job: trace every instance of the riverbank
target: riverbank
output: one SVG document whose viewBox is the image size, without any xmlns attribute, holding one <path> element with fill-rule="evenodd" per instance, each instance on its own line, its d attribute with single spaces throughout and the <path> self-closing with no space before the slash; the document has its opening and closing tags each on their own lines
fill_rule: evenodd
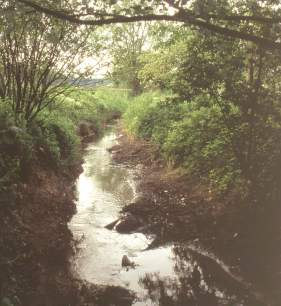
<svg viewBox="0 0 281 306">
<path fill-rule="evenodd" d="M 148 142 L 131 138 L 122 131 L 123 135 L 119 140 L 119 144 L 111 149 L 115 163 L 127 163 L 140 169 L 138 190 L 142 195 L 136 202 L 124 208 L 119 228 L 123 232 L 131 232 L 138 231 L 148 234 L 152 234 L 156 237 L 150 248 L 154 248 L 169 243 L 182 242 L 202 245 L 209 251 L 215 254 L 231 267 L 232 272 L 246 280 L 249 291 L 254 292 L 258 295 L 258 299 L 262 305 L 279 305 L 281 300 L 280 293 L 280 265 L 279 261 L 281 250 L 280 235 L 279 208 L 273 208 L 267 207 L 263 210 L 259 208 L 250 206 L 246 203 L 238 202 L 236 198 L 229 196 L 224 199 L 215 198 L 209 191 L 193 179 L 185 177 L 178 171 L 167 168 L 157 152 L 157 148 Z"/>
<path fill-rule="evenodd" d="M 76 181 L 82 170 L 82 165 L 83 150 L 88 142 L 94 141 L 104 130 L 107 124 L 120 116 L 121 102 L 109 98 L 114 96 L 114 89 L 102 89 L 96 90 L 70 87 L 70 91 L 63 94 L 58 97 L 54 107 L 44 108 L 29 125 L 23 120 L 19 122 L 15 120 L 15 115 L 9 103 L 1 100 L 0 115 L 1 120 L 0 129 L 0 218 L 1 222 L 0 231 L 0 306 L 22 306 L 107 305 L 110 297 L 121 305 L 126 305 L 128 300 L 128 291 L 114 287 L 92 285 L 78 279 L 72 274 L 69 259 L 77 250 L 75 241 L 68 227 L 68 223 L 76 212 Z M 125 303 L 123 297 L 127 297 Z"/>
<path fill-rule="evenodd" d="M 23 181 L 14 186 L 13 195 L 13 202 L 9 199 L 1 205 L 1 218 L 2 222 L 0 239 L 1 255 L 1 298 L 10 300 L 11 305 L 49 305 L 55 301 L 53 305 L 61 305 L 69 302 L 74 292 L 73 280 L 68 271 L 68 257 L 72 252 L 72 237 L 67 227 L 67 223 L 75 212 L 74 196 L 74 183 L 76 178 L 81 171 L 80 162 L 75 165 L 60 172 L 49 166 L 44 153 L 39 151 L 34 154 L 34 158 Z"/>
<path fill-rule="evenodd" d="M 33 152 L 33 159 L 28 168 L 23 179 L 13 186 L 12 192 L 7 193 L 7 198 L 1 198 L 0 217 L 2 223 L 0 233 L 0 298 L 0 306 L 54 306 L 71 305 L 75 306 L 92 305 L 108 305 L 110 300 L 116 301 L 116 305 L 129 305 L 133 298 L 125 289 L 107 286 L 97 286 L 90 284 L 75 277 L 72 272 L 69 259 L 74 254 L 77 242 L 73 238 L 72 234 L 68 227 L 68 223 L 76 212 L 76 198 L 75 183 L 77 178 L 82 171 L 81 162 L 78 158 L 74 164 L 57 168 L 51 167 L 48 158 L 48 153 L 41 149 Z"/>
<path fill-rule="evenodd" d="M 180 172 L 166 168 L 164 162 L 159 159 L 157 148 L 147 142 L 130 138 L 124 134 L 118 138 L 119 144 L 109 149 L 116 163 L 128 164 L 130 168 L 136 168 L 138 173 L 138 191 L 140 195 L 136 201 L 123 209 L 123 232 L 142 232 L 156 237 L 149 249 L 170 244 L 183 244 L 192 243 L 195 247 L 201 245 L 226 263 L 234 275 L 242 276 L 242 285 L 221 271 L 223 283 L 227 280 L 232 288 L 238 285 L 238 293 L 257 295 L 257 300 L 247 305 L 279 305 L 279 291 L 278 238 L 276 224 L 279 215 L 262 215 L 235 203 L 229 199 L 225 202 L 220 202 L 200 186 L 182 176 Z M 1 296 L 3 305 L 55 306 L 68 305 L 74 306 L 99 305 L 109 305 L 113 301 L 118 305 L 131 305 L 133 298 L 127 290 L 119 287 L 97 286 L 77 279 L 70 271 L 69 258 L 75 250 L 75 243 L 67 224 L 75 212 L 75 180 L 81 172 L 81 162 L 63 169 L 49 168 L 45 153 L 39 150 L 23 182 L 14 186 L 14 198 L 3 201 L 0 212 L 4 225 L 0 231 L 1 263 Z M 210 269 L 218 270 L 218 265 L 195 252 L 194 257 Z M 180 258 L 184 252 L 189 254 L 193 250 L 176 247 L 176 252 Z M 197 275 L 193 273 L 193 283 L 189 279 L 188 284 L 193 284 L 194 290 L 199 287 L 194 280 Z M 208 303 L 199 305 L 209 305 L 211 296 L 204 296 Z"/>
</svg>

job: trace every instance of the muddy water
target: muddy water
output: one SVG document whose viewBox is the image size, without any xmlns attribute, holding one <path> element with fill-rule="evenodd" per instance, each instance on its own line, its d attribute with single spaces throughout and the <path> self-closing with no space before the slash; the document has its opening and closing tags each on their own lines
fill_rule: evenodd
<svg viewBox="0 0 281 306">
<path fill-rule="evenodd" d="M 152 250 L 145 250 L 153 239 L 138 233 L 127 235 L 108 230 L 104 227 L 118 218 L 121 208 L 133 201 L 136 196 L 136 170 L 112 163 L 111 156 L 107 149 L 117 143 L 118 137 L 113 130 L 107 132 L 103 138 L 87 147 L 84 158 L 83 171 L 78 180 L 77 185 L 78 198 L 77 205 L 77 212 L 69 225 L 76 239 L 80 239 L 80 250 L 73 260 L 73 268 L 80 278 L 96 284 L 123 286 L 135 292 L 137 297 L 133 305 L 201 305 L 211 306 L 216 305 L 254 305 L 259 305 L 248 289 L 251 286 L 231 273 L 231 269 L 226 266 L 212 255 L 204 251 L 197 245 L 172 245 Z M 124 254 L 137 264 L 135 268 L 127 269 L 121 267 L 121 261 Z"/>
</svg>

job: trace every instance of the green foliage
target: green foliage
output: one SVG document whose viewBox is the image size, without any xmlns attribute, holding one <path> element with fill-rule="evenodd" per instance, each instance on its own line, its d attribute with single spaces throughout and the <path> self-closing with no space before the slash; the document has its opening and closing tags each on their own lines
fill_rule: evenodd
<svg viewBox="0 0 281 306">
<path fill-rule="evenodd" d="M 210 182 L 217 190 L 224 191 L 231 187 L 234 183 L 239 181 L 239 170 L 232 150 L 231 135 L 225 126 L 222 113 L 219 107 L 207 96 L 201 96 L 191 102 L 182 102 L 177 98 L 169 96 L 160 98 L 160 94 L 155 94 L 147 93 L 132 102 L 124 116 L 124 120 L 128 130 L 132 133 L 142 138 L 151 140 L 159 146 L 160 151 L 169 164 L 185 169 L 186 173 L 191 173 L 204 181 Z M 232 115 L 236 115 L 237 111 L 233 106 Z"/>
<path fill-rule="evenodd" d="M 238 182 L 240 173 L 236 159 L 232 149 L 232 135 L 225 126 L 223 116 L 219 107 L 205 96 L 200 96 L 195 101 L 185 104 L 184 114 L 181 120 L 175 122 L 167 134 L 163 148 L 164 155 L 168 161 L 176 166 L 182 166 L 187 172 L 192 174 L 203 181 L 211 183 L 215 188 L 221 192 L 227 190 Z M 235 110 L 232 111 L 235 115 Z"/>
<path fill-rule="evenodd" d="M 9 190 L 11 182 L 17 182 L 20 178 L 24 167 L 27 162 L 31 160 L 32 154 L 32 137 L 28 133 L 25 126 L 19 127 L 15 126 L 15 120 L 13 114 L 13 112 L 10 107 L 10 104 L 5 101 L 0 100 L 0 175 L 0 191 Z"/>
<path fill-rule="evenodd" d="M 103 107 L 97 100 L 95 96 L 95 91 L 86 89 L 72 88 L 72 89 L 58 97 L 56 105 L 51 109 L 49 109 L 49 112 L 60 114 L 64 114 L 64 116 L 70 119 L 74 124 L 78 125 L 82 120 L 92 122 L 99 130 L 102 118 Z"/>
<path fill-rule="evenodd" d="M 154 111 L 155 107 L 166 95 L 159 92 L 148 92 L 136 97 L 131 100 L 126 111 L 123 116 L 126 127 L 129 132 L 138 136 L 146 138 L 150 138 L 152 134 L 151 130 L 153 127 L 153 123 L 149 117 Z"/>
<path fill-rule="evenodd" d="M 124 113 L 127 108 L 130 101 L 129 95 L 129 91 L 126 89 L 117 88 L 105 87 L 99 87 L 95 92 L 95 97 L 99 103 L 103 105 L 109 113 L 115 114 L 120 116 L 123 112 Z"/>
<path fill-rule="evenodd" d="M 33 137 L 34 144 L 43 155 L 47 162 L 56 167 L 66 167 L 75 164 L 79 158 L 79 145 L 80 143 L 79 138 L 76 133 L 76 126 L 68 117 L 64 116 L 59 112 L 54 112 L 50 113 L 47 111 L 43 111 L 38 117 L 34 123 L 29 127 L 29 131 Z"/>
<path fill-rule="evenodd" d="M 125 116 L 127 126 L 131 132 L 143 138 L 150 139 L 159 145 L 162 153 L 169 163 L 183 168 L 188 172 L 221 192 L 232 190 L 259 203 L 270 201 L 278 202 L 281 197 L 281 177 L 280 173 L 281 161 L 281 136 L 280 130 L 281 110 L 279 102 L 281 98 L 281 90 L 279 84 L 281 77 L 280 71 L 276 68 L 280 63 L 280 56 L 266 53 L 252 44 L 237 42 L 219 37 L 193 32 L 183 37 L 180 30 L 174 32 L 167 40 L 163 40 L 153 52 L 149 52 L 142 57 L 145 63 L 140 75 L 147 87 L 171 88 L 176 98 L 163 101 L 136 104 L 131 104 Z M 152 99 L 147 96 L 147 102 Z"/>
<path fill-rule="evenodd" d="M 218 102 L 217 98 L 206 94 L 195 95 L 191 101 L 182 102 L 181 98 L 161 100 L 155 100 L 148 94 L 145 98 L 131 103 L 124 117 L 129 131 L 140 137 L 151 140 L 159 146 L 160 150 L 169 164 L 185 169 L 186 173 L 191 174 L 212 187 L 218 192 L 223 192 L 234 190 L 239 193 L 242 198 L 250 195 L 260 202 L 268 200 L 279 199 L 278 195 L 280 188 L 281 144 L 280 110 L 279 106 L 272 104 L 267 95 L 267 106 L 272 105 L 273 109 L 263 109 L 259 105 L 259 112 L 255 114 L 254 122 L 249 121 L 249 114 L 246 118 L 241 107 L 229 101 L 226 105 L 223 101 Z"/>
<path fill-rule="evenodd" d="M 57 102 L 42 110 L 35 119 L 27 124 L 24 120 L 20 126 L 16 126 L 14 114 L 9 103 L 0 100 L 0 179 L 0 190 L 4 190 L 21 179 L 28 171 L 30 165 L 38 159 L 49 167 L 62 170 L 76 164 L 80 159 L 80 140 L 77 134 L 77 128 L 80 122 L 89 122 L 96 133 L 101 133 L 106 123 L 120 115 L 126 109 L 128 101 L 126 91 L 122 91 L 111 88 L 100 88 L 97 90 L 73 88 L 57 98 Z"/>
<path fill-rule="evenodd" d="M 84 27 L 83 31 L 77 26 L 34 12 L 34 14 L 25 13 L 16 5 L 14 0 L 4 1 L 9 8 L 5 10 L 0 15 L 0 27 L 1 31 L 0 42 L 0 97 L 7 100 L 11 105 L 14 115 L 18 123 L 23 120 L 30 122 L 44 109 L 55 102 L 58 94 L 67 89 L 68 80 L 77 76 L 81 76 L 82 72 L 79 66 L 81 60 L 88 56 L 92 55 L 95 50 L 87 46 L 88 29 Z M 1 1 L 0 8 L 5 4 Z M 83 74 L 85 77 L 86 73 L 84 68 Z"/>
<path fill-rule="evenodd" d="M 37 145 L 45 150 L 55 166 L 63 166 L 75 163 L 78 159 L 79 147 L 79 139 L 77 135 L 77 128 L 80 122 L 89 122 L 97 134 L 101 133 L 106 123 L 119 116 L 126 107 L 126 92 L 109 88 L 100 88 L 96 90 L 79 88 L 73 88 L 68 92 L 61 95 L 58 99 L 57 103 L 50 108 L 46 109 L 39 114 L 32 128 L 34 138 L 37 140 Z"/>
<path fill-rule="evenodd" d="M 111 60 L 110 65 L 110 71 L 108 74 L 109 78 L 118 86 L 128 88 L 133 96 L 140 94 L 142 90 L 139 78 L 138 73 L 142 65 L 139 56 L 143 53 L 147 39 L 149 27 L 148 23 L 144 22 L 137 22 L 133 23 L 112 25 L 105 29 L 101 38 L 104 42 L 104 47 L 110 55 Z"/>
<path fill-rule="evenodd" d="M 183 59 L 186 55 L 187 49 L 187 45 L 194 35 L 190 30 L 184 29 L 181 27 L 169 27 L 162 24 L 155 24 L 152 30 L 154 30 L 156 49 L 150 50 L 147 51 L 140 56 L 141 68 L 138 75 L 140 79 L 142 86 L 147 89 L 169 89 L 173 88 L 179 72 L 179 67 Z"/>
<path fill-rule="evenodd" d="M 15 124 L 15 121 L 10 103 L 6 100 L 0 99 L 0 128 L 1 130 L 6 128 L 8 126 Z"/>
</svg>

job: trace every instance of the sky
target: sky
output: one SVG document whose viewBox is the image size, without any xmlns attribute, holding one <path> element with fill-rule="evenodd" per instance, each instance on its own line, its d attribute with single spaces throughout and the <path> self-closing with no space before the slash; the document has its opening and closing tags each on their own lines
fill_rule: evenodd
<svg viewBox="0 0 281 306">
<path fill-rule="evenodd" d="M 87 70 L 88 69 L 93 69 L 93 72 L 92 77 L 95 78 L 104 78 L 108 70 L 108 64 L 104 62 L 100 59 L 98 59 L 94 57 L 86 57 L 81 63 L 79 66 L 80 71 L 83 72 Z"/>
</svg>

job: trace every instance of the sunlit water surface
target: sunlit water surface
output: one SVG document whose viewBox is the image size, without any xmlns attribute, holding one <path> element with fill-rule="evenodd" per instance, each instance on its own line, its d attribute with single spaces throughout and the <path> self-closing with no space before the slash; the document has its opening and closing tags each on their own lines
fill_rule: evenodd
<svg viewBox="0 0 281 306">
<path fill-rule="evenodd" d="M 123 165 L 117 165 L 112 162 L 111 155 L 107 149 L 116 144 L 118 140 L 115 131 L 109 130 L 103 138 L 87 147 L 84 158 L 83 171 L 77 182 L 77 212 L 69 225 L 76 239 L 81 240 L 80 250 L 73 260 L 73 268 L 80 278 L 96 284 L 123 286 L 136 292 L 138 297 L 134 305 L 209 305 L 245 305 L 246 296 L 241 297 L 241 288 L 236 284 L 236 280 L 227 274 L 214 260 L 196 253 L 189 248 L 181 246 L 169 246 L 152 250 L 145 250 L 152 240 L 140 233 L 130 234 L 122 234 L 106 229 L 106 225 L 117 219 L 122 208 L 133 201 L 136 196 L 136 171 Z M 121 261 L 124 254 L 136 263 L 136 268 L 127 270 L 121 266 Z"/>
</svg>

